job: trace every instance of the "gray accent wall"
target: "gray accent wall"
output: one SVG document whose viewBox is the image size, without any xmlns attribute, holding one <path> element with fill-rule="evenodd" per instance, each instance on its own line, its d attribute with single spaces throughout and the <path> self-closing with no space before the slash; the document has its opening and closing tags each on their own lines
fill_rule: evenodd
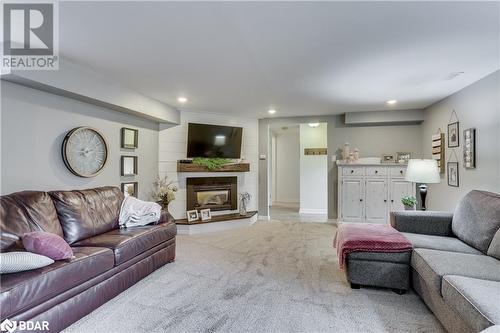
<svg viewBox="0 0 500 333">
<path fill-rule="evenodd" d="M 337 167 L 333 157 L 340 158 L 339 154 L 344 142 L 349 142 L 353 148 L 359 148 L 362 157 L 379 156 L 385 153 L 410 152 L 416 157 L 421 157 L 421 125 L 396 125 L 352 127 L 345 124 L 343 114 L 333 116 L 323 116 L 276 118 L 268 118 L 259 120 L 259 155 L 265 155 L 265 160 L 260 159 L 259 164 L 259 216 L 269 216 L 268 188 L 269 160 L 269 125 L 274 127 L 313 122 L 326 122 L 328 127 L 328 216 L 333 219 L 337 218 Z"/>
<path fill-rule="evenodd" d="M 457 113 L 460 123 L 460 146 L 455 149 L 446 147 L 445 159 L 448 163 L 452 150 L 455 150 L 459 163 L 459 187 L 448 186 L 446 174 L 442 174 L 440 184 L 430 184 L 427 199 L 428 209 L 453 211 L 459 199 L 469 191 L 475 189 L 485 190 L 500 193 L 500 71 L 497 71 L 439 102 L 431 106 L 425 110 L 425 120 L 422 126 L 422 141 L 423 153 L 426 158 L 431 158 L 431 135 L 440 128 L 446 133 L 448 124 L 453 110 Z M 476 128 L 476 169 L 465 169 L 463 162 L 463 130 L 472 127 Z"/>
<path fill-rule="evenodd" d="M 139 198 L 145 200 L 150 198 L 152 184 L 158 173 L 158 147 L 159 131 L 157 122 L 45 92 L 1 80 L 1 158 L 1 168 L 0 191 L 2 195 L 23 190 L 83 189 L 110 185 L 119 186 L 122 181 L 138 181 Z M 98 130 L 106 139 L 108 146 L 108 161 L 102 172 L 94 178 L 83 178 L 75 176 L 65 167 L 61 155 L 61 145 L 67 132 L 77 126 L 90 126 Z M 134 150 L 120 149 L 120 130 L 123 126 L 139 129 L 139 148 Z M 138 155 L 138 177 L 120 177 L 120 156 L 122 155 Z"/>
</svg>

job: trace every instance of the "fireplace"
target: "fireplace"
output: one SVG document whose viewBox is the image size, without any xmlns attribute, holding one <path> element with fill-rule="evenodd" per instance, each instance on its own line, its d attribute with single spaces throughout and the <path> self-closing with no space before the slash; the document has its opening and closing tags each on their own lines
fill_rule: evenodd
<svg viewBox="0 0 500 333">
<path fill-rule="evenodd" d="M 187 178 L 187 210 L 198 210 L 210 208 L 212 211 L 231 210 L 237 210 L 237 177 L 201 177 L 199 178 Z"/>
</svg>

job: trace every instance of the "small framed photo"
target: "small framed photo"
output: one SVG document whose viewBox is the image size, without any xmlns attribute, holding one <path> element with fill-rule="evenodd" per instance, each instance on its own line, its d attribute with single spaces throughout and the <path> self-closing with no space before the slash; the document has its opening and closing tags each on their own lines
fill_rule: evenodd
<svg viewBox="0 0 500 333">
<path fill-rule="evenodd" d="M 448 185 L 451 186 L 455 187 L 459 187 L 459 163 L 457 162 L 448 162 L 447 165 L 447 171 Z"/>
<path fill-rule="evenodd" d="M 121 176 L 132 176 L 137 175 L 137 166 L 138 160 L 137 156 L 121 156 Z"/>
<path fill-rule="evenodd" d="M 122 128 L 121 131 L 121 146 L 122 148 L 131 149 L 138 148 L 138 130 L 129 128 Z"/>
<path fill-rule="evenodd" d="M 198 211 L 196 210 L 189 210 L 191 211 L 187 211 L 187 218 L 188 222 L 193 222 L 198 220 L 199 218 Z"/>
<path fill-rule="evenodd" d="M 464 130 L 464 149 L 463 153 L 464 161 L 464 167 L 467 169 L 475 169 L 476 167 L 475 143 L 476 132 L 475 128 L 471 128 Z"/>
<path fill-rule="evenodd" d="M 394 155 L 392 154 L 383 154 L 381 158 L 382 163 L 393 163 L 395 162 L 394 157 Z"/>
<path fill-rule="evenodd" d="M 201 220 L 203 221 L 207 221 L 211 219 L 211 210 L 209 209 L 202 209 L 201 211 L 200 209 Z"/>
<path fill-rule="evenodd" d="M 121 183 L 121 189 L 125 196 L 125 197 L 130 196 L 136 197 L 137 199 L 138 191 L 138 183 L 136 182 L 129 182 L 127 183 Z"/>
<path fill-rule="evenodd" d="M 448 148 L 452 148 L 459 147 L 459 139 L 460 135 L 459 130 L 459 122 L 456 122 L 448 124 Z"/>
<path fill-rule="evenodd" d="M 407 152 L 397 152 L 397 155 L 396 162 L 400 164 L 408 164 L 408 162 L 411 158 L 411 153 Z"/>
</svg>

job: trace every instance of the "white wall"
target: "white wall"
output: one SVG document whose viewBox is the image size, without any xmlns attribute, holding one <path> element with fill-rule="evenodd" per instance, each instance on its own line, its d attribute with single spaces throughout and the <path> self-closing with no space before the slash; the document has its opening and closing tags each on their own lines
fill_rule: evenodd
<svg viewBox="0 0 500 333">
<path fill-rule="evenodd" d="M 426 158 L 431 158 L 431 136 L 439 128 L 446 132 L 452 111 L 456 110 L 460 123 L 460 146 L 455 151 L 459 161 L 459 187 L 451 187 L 447 185 L 446 173 L 442 176 L 440 184 L 430 184 L 427 199 L 427 205 L 429 210 L 446 210 L 450 211 L 454 209 L 459 199 L 472 189 L 479 189 L 500 193 L 500 70 L 492 74 L 426 109 L 422 140 L 423 152 Z M 476 169 L 465 169 L 463 165 L 463 130 L 472 127 L 476 127 Z M 448 148 L 446 144 L 446 162 L 448 162 L 452 148 Z"/>
<path fill-rule="evenodd" d="M 149 200 L 152 184 L 158 172 L 158 123 L 152 121 L 67 98 L 1 80 L 2 97 L 1 102 L 1 193 L 6 194 L 23 190 L 36 190 L 81 189 L 112 185 L 118 186 L 125 181 L 138 181 L 139 199 Z M 75 176 L 65 167 L 61 155 L 61 146 L 64 138 L 68 131 L 79 126 L 91 126 L 103 134 L 108 145 L 108 161 L 102 172 L 94 178 L 83 178 Z M 139 148 L 135 150 L 120 149 L 120 133 L 122 126 L 139 129 Z M 120 158 L 121 154 L 138 156 L 138 175 L 134 177 L 120 177 Z"/>
<path fill-rule="evenodd" d="M 304 155 L 304 149 L 309 148 L 327 148 L 328 144 L 327 135 L 327 123 L 321 123 L 319 127 L 313 128 L 305 124 L 300 124 L 300 212 L 304 213 L 327 214 L 328 206 L 328 155 Z"/>
<path fill-rule="evenodd" d="M 282 131 L 275 136 L 276 144 L 276 151 L 275 155 L 276 165 L 275 181 L 276 194 L 274 201 L 278 203 L 299 203 L 300 199 L 300 164 L 299 160 L 300 144 L 300 139 L 298 127 L 296 128 L 290 128 L 286 131 Z"/>
<path fill-rule="evenodd" d="M 170 179 L 178 182 L 179 190 L 177 193 L 176 200 L 171 203 L 169 210 L 172 214 L 177 219 L 186 217 L 186 178 L 193 177 L 238 176 L 238 192 L 250 192 L 251 198 L 247 210 L 256 210 L 258 201 L 258 120 L 252 119 L 215 114 L 189 112 L 181 111 L 181 124 L 173 127 L 161 127 L 159 137 L 159 160 L 158 167 L 161 175 L 167 175 Z M 177 161 L 180 159 L 185 159 L 187 155 L 187 130 L 189 122 L 229 126 L 236 126 L 243 127 L 242 148 L 241 157 L 250 163 L 250 172 L 238 173 L 228 172 L 230 173 L 177 173 Z M 213 212 L 214 216 L 222 212 Z"/>
</svg>

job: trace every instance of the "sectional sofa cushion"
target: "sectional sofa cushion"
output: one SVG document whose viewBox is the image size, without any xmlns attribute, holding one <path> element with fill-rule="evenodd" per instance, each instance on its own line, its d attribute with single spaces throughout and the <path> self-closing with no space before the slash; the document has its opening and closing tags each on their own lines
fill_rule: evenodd
<svg viewBox="0 0 500 333">
<path fill-rule="evenodd" d="M 489 192 L 474 190 L 465 195 L 459 203 L 453 215 L 452 228 L 453 233 L 460 239 L 469 245 L 479 250 L 484 253 L 486 253 L 495 234 L 500 227 L 500 195 Z"/>
<path fill-rule="evenodd" d="M 460 240 L 454 237 L 435 236 L 410 233 L 402 233 L 412 244 L 414 248 L 421 248 L 439 250 L 455 252 L 477 254 L 482 254 L 481 252 L 470 246 L 466 244 Z"/>
<path fill-rule="evenodd" d="M 500 282 L 453 275 L 448 275 L 444 277 L 442 287 L 442 294 L 445 302 L 457 312 L 462 318 L 466 320 L 476 333 L 477 332 L 496 324 L 500 324 Z"/>
<path fill-rule="evenodd" d="M 491 242 L 487 252 L 488 255 L 496 258 L 500 260 L 500 228 L 495 234 Z"/>
<path fill-rule="evenodd" d="M 411 265 L 428 285 L 431 288 L 437 293 L 441 293 L 441 285 L 443 276 L 448 275 L 460 275 L 482 279 L 487 279 L 495 281 L 500 281 L 500 261 L 494 258 L 484 255 L 471 254 L 425 249 L 414 249 L 412 256 Z"/>
<path fill-rule="evenodd" d="M 124 198 L 123 194 L 119 188 L 115 187 L 102 187 L 93 189 L 77 191 L 54 191 L 49 193 L 53 200 L 57 211 L 58 217 L 64 231 L 64 237 L 69 244 L 118 228 L 118 220 L 121 204 Z"/>
<path fill-rule="evenodd" d="M 112 268 L 114 263 L 113 254 L 109 249 L 101 248 L 82 248 L 73 248 L 75 257 L 69 261 L 58 261 L 48 266 L 35 270 L 5 275 L 1 276 L 1 294 L 0 298 L 1 310 L 1 318 L 5 318 L 15 314 L 20 311 L 28 309 L 43 302 L 92 278 Z"/>
<path fill-rule="evenodd" d="M 162 224 L 140 227 L 118 229 L 107 232 L 97 236 L 74 243 L 74 246 L 80 246 L 103 247 L 111 249 L 114 253 L 115 263 L 115 267 L 154 247 L 155 246 L 176 236 L 176 225 L 173 223 L 162 223 Z"/>
<path fill-rule="evenodd" d="M 2 196 L 0 202 L 0 230 L 4 233 L 20 237 L 25 233 L 36 231 L 44 231 L 56 234 L 63 237 L 63 230 L 60 225 L 55 207 L 48 193 L 37 191 L 24 191 Z M 1 250 L 4 250 L 12 245 L 12 243 L 5 242 L 5 249 L 3 245 Z M 4 244 L 3 237 L 2 235 L 2 244 Z"/>
</svg>

